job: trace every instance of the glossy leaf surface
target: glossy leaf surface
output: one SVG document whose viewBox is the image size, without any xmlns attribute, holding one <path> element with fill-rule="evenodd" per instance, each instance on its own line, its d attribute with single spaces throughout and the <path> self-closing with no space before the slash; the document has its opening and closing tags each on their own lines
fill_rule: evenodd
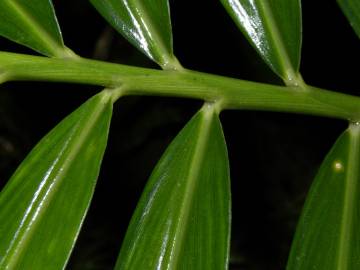
<svg viewBox="0 0 360 270">
<path fill-rule="evenodd" d="M 109 23 L 135 46 L 148 56 L 151 59 L 156 62 L 164 68 L 176 68 L 173 66 L 178 64 L 173 55 L 172 42 L 172 34 L 168 0 L 90 0 L 95 7 Z"/>
<path fill-rule="evenodd" d="M 291 251 L 288 263 L 287 270 L 306 270 L 310 269 L 325 270 L 349 270 L 360 269 L 360 237 L 359 232 L 360 223 L 360 126 L 353 125 L 342 134 L 335 144 L 323 163 L 308 194 L 301 218 L 300 219 Z"/>
<path fill-rule="evenodd" d="M 5 37 L 11 40 L 31 48 L 36 51 L 48 56 L 53 56 L 64 57 L 71 54 L 64 46 L 60 31 L 51 0 L 0 0 L 0 35 Z"/>
<path fill-rule="evenodd" d="M 346 16 L 351 25 L 359 38 L 360 38 L 360 1 L 358 0 L 338 0 L 338 4 L 339 4 L 343 12 Z"/>
<path fill-rule="evenodd" d="M 220 0 L 237 25 L 266 62 L 272 69 L 276 73 L 285 80 L 290 81 L 296 79 L 300 61 L 301 39 L 301 9 L 300 0 Z"/>
<path fill-rule="evenodd" d="M 125 269 L 129 270 L 142 269 L 217 269 L 227 269 L 228 261 L 230 225 L 230 188 L 227 152 L 220 122 L 217 116 L 211 108 L 204 107 L 184 128 L 174 140 L 164 154 L 154 170 L 141 198 L 128 229 L 115 269 Z"/>
<path fill-rule="evenodd" d="M 101 162 L 106 145 L 109 126 L 112 110 L 112 104 L 107 96 L 103 94 L 99 94 L 91 99 L 70 115 L 45 136 L 22 163 L 0 194 L 0 269 L 64 269 L 88 208 L 99 172 Z"/>
</svg>

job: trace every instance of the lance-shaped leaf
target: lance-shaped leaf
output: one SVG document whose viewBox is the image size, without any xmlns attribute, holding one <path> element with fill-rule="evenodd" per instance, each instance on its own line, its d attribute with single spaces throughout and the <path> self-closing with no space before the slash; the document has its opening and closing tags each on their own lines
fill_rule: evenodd
<svg viewBox="0 0 360 270">
<path fill-rule="evenodd" d="M 172 41 L 172 34 L 169 7 L 168 0 L 94 0 L 90 0 L 95 7 L 109 23 L 135 46 L 148 56 L 151 59 L 166 69 L 176 69 L 180 66 L 173 54 Z"/>
<path fill-rule="evenodd" d="M 289 84 L 296 84 L 299 76 L 298 73 L 300 60 L 301 42 L 301 30 L 302 32 L 300 0 L 220 0 L 237 25 L 245 35 L 252 45 L 254 46 L 265 61 L 272 69 L 276 73 L 281 77 Z"/>
<path fill-rule="evenodd" d="M 356 125 L 352 125 L 347 131 L 345 131 L 337 141 L 323 163 L 308 194 L 301 218 L 298 224 L 287 267 L 288 270 L 307 270 L 311 269 L 324 270 L 349 270 L 360 269 L 360 234 L 359 234 L 360 222 L 360 126 Z"/>
<path fill-rule="evenodd" d="M 0 35 L 5 37 L 11 40 L 31 48 L 36 51 L 47 56 L 64 57 L 68 57 L 73 55 L 71 51 L 64 46 L 60 30 L 51 0 L 0 0 Z"/>
<path fill-rule="evenodd" d="M 107 94 L 99 94 L 88 101 L 64 120 L 42 139 L 22 163 L 0 194 L 0 269 L 63 269 L 68 259 L 88 208 L 99 172 L 101 162 L 106 145 L 109 126 L 112 110 L 112 104 Z"/>
<path fill-rule="evenodd" d="M 125 269 L 130 270 L 145 269 L 149 270 L 154 269 L 227 269 L 229 246 L 230 222 L 230 187 L 227 151 L 220 122 L 212 107 L 205 106 L 200 112 L 195 115 L 174 140 L 168 148 L 154 170 L 144 191 L 130 224 L 117 261 L 115 269 Z"/>
<path fill-rule="evenodd" d="M 339 5 L 346 16 L 351 25 L 359 38 L 360 38 L 360 1 L 358 0 L 337 0 Z"/>
</svg>

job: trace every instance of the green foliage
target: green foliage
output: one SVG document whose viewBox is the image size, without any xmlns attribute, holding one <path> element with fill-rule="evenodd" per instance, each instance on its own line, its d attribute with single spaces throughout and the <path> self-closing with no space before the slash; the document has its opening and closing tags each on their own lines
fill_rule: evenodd
<svg viewBox="0 0 360 270">
<path fill-rule="evenodd" d="M 297 84 L 299 79 L 298 74 L 300 62 L 301 40 L 301 9 L 299 0 L 275 0 L 271 1 L 255 0 L 220 0 L 235 22 L 264 60 L 271 68 L 275 72 L 289 84 Z"/>
<path fill-rule="evenodd" d="M 138 0 L 127 0 L 123 1 L 111 0 L 89 0 L 114 28 L 151 59 L 164 68 L 173 69 L 177 69 L 178 62 L 174 57 L 173 52 L 172 35 L 168 0 L 154 0 L 150 1 Z"/>
<path fill-rule="evenodd" d="M 173 141 L 153 171 L 129 226 L 115 269 L 226 269 L 229 261 L 230 205 L 230 184 L 227 152 L 220 122 L 212 106 L 205 104 L 202 110 L 196 114 Z"/>
<path fill-rule="evenodd" d="M 64 46 L 59 26 L 55 14 L 51 0 L 34 0 L 30 1 L 26 0 L 4 0 L 0 2 L 0 35 L 31 48 L 36 51 L 48 56 L 66 57 L 72 55 L 70 51 Z"/>
<path fill-rule="evenodd" d="M 253 109 L 303 113 L 340 118 L 349 121 L 350 127 L 339 139 L 322 165 L 307 199 L 298 227 L 288 263 L 288 270 L 322 269 L 339 270 L 351 270 L 359 268 L 360 250 L 357 237 L 359 221 L 358 197 L 360 134 L 358 123 L 360 119 L 360 98 L 316 88 L 303 83 L 299 68 L 301 44 L 301 6 L 299 0 L 248 1 L 244 0 L 221 0 L 227 11 L 270 68 L 284 80 L 286 87 L 233 79 L 183 69 L 173 54 L 172 34 L 168 0 L 141 1 L 90 0 L 95 7 L 112 26 L 146 55 L 161 66 L 163 71 L 107 63 L 80 58 L 64 46 L 51 1 L 47 0 L 5 0 L 0 3 L 0 35 L 54 58 L 38 57 L 0 52 L 0 83 L 15 80 L 39 80 L 93 84 L 106 88 L 75 111 L 44 137 L 23 162 L 0 194 L 0 269 L 64 269 L 89 206 L 106 145 L 113 104 L 123 95 L 161 95 L 196 98 L 204 101 L 203 107 L 190 121 L 170 145 L 151 175 L 127 231 L 115 269 L 227 269 L 229 260 L 231 199 L 228 158 L 224 137 L 218 114 L 225 109 Z M 355 1 L 338 1 L 355 30 L 359 34 L 360 5 Z"/>
<path fill-rule="evenodd" d="M 109 95 L 105 94 L 99 94 L 87 102 L 70 115 L 41 140 L 21 165 L 0 194 L 0 233 L 1 237 L 0 248 L 0 269 L 63 269 L 70 255 L 89 205 L 100 169 L 101 162 L 106 145 L 112 106 Z"/>
<path fill-rule="evenodd" d="M 356 0 L 338 0 L 338 2 L 341 8 L 348 19 L 351 25 L 359 38 L 360 36 L 360 2 Z"/>
<path fill-rule="evenodd" d="M 359 171 L 360 153 L 360 130 L 358 124 L 353 124 L 339 138 L 324 161 L 315 179 L 306 201 L 302 215 L 300 219 L 290 255 L 287 270 L 294 270 L 311 269 L 311 268 L 328 270 L 345 269 L 359 269 L 360 263 L 358 259 L 359 255 L 359 242 L 358 235 L 359 221 L 358 214 L 360 209 L 359 200 L 360 193 L 358 192 L 360 177 Z"/>
</svg>

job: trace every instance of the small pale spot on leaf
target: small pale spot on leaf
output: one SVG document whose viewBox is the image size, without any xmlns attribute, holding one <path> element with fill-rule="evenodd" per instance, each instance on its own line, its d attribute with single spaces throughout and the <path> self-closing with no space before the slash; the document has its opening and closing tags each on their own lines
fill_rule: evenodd
<svg viewBox="0 0 360 270">
<path fill-rule="evenodd" d="M 333 169 L 334 171 L 339 173 L 344 171 L 344 164 L 339 160 L 335 160 L 333 163 Z"/>
</svg>

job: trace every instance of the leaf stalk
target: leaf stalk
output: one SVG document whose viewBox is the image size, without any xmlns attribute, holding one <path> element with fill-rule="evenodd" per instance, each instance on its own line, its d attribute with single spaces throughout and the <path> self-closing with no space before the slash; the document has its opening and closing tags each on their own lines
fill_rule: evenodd
<svg viewBox="0 0 360 270">
<path fill-rule="evenodd" d="M 199 99 L 209 102 L 219 102 L 219 110 L 231 109 L 252 110 L 260 110 L 308 114 L 343 119 L 353 122 L 360 122 L 360 101 L 359 97 L 326 90 L 310 86 L 305 84 L 300 87 L 296 86 L 282 86 L 253 82 L 214 75 L 186 69 L 177 71 L 169 70 L 158 70 L 108 63 L 80 58 L 59 59 L 0 52 L 0 65 L 8 81 L 45 81 L 77 83 L 102 86 L 106 88 L 117 89 L 114 93 L 114 101 L 123 95 L 150 95 L 179 97 Z"/>
</svg>

